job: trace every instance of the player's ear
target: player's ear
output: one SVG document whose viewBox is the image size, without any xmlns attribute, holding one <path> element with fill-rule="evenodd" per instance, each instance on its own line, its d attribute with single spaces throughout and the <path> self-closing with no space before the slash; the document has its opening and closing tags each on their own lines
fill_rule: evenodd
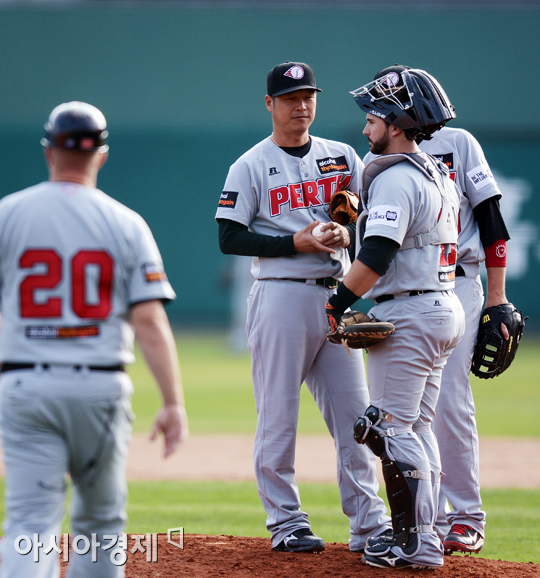
<svg viewBox="0 0 540 578">
<path fill-rule="evenodd" d="M 45 147 L 44 150 L 44 154 L 46 161 L 46 163 L 49 168 L 51 167 L 53 163 L 53 159 L 52 150 L 50 147 Z"/>
<path fill-rule="evenodd" d="M 265 96 L 265 101 L 267 110 L 271 112 L 272 110 L 273 98 L 268 95 Z"/>
<path fill-rule="evenodd" d="M 98 169 L 99 170 L 101 169 L 107 160 L 108 158 L 108 151 L 105 152 L 101 153 L 100 152 L 100 157 Z"/>
</svg>

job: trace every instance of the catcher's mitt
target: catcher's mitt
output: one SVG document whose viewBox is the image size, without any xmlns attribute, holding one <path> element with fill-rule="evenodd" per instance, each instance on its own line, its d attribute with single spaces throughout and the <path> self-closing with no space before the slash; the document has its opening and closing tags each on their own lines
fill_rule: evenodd
<svg viewBox="0 0 540 578">
<path fill-rule="evenodd" d="M 342 225 L 348 225 L 357 221 L 358 213 L 359 199 L 357 195 L 347 190 L 341 190 L 335 192 L 331 199 L 329 207 L 329 217 L 335 222 Z"/>
<path fill-rule="evenodd" d="M 474 375 L 484 379 L 496 377 L 506 370 L 512 362 L 516 353 L 527 317 L 523 318 L 522 314 L 510 303 L 487 308 L 483 311 L 480 321 L 478 334 L 473 355 L 471 370 Z M 501 322 L 505 324 L 508 330 L 509 340 L 504 339 L 501 328 Z"/>
<path fill-rule="evenodd" d="M 387 322 L 382 322 L 376 319 L 370 319 L 366 314 L 356 311 L 350 311 L 343 314 L 335 330 L 330 329 L 326 336 L 327 340 L 333 343 L 339 344 L 343 343 L 347 347 L 353 349 L 366 349 L 379 343 L 395 331 L 394 324 Z"/>
</svg>

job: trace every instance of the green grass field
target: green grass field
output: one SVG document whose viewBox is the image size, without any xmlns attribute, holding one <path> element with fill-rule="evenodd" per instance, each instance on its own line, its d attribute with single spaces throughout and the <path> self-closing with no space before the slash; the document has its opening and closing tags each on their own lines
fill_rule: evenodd
<svg viewBox="0 0 540 578">
<path fill-rule="evenodd" d="M 186 533 L 221 534 L 244 536 L 268 536 L 264 523 L 266 516 L 259 500 L 255 483 L 211 482 L 155 482 L 138 481 L 129 483 L 128 533 L 164 533 L 169 528 L 184 527 Z M 206 433 L 253 433 L 256 423 L 255 409 L 252 392 L 249 355 L 236 356 L 227 351 L 225 337 L 188 336 L 179 332 L 177 342 L 191 432 L 195 434 Z M 509 436 L 540 437 L 540 391 L 537 374 L 540 351 L 540 339 L 524 339 L 512 368 L 495 380 L 473 380 L 480 436 Z M 489 490 L 481 492 L 488 517 L 486 543 L 481 557 L 511 561 L 540 563 L 540 490 Z M 346 542 L 348 538 L 348 521 L 341 511 L 337 484 L 304 484 L 300 485 L 303 508 L 308 511 L 315 531 L 329 542 Z M 157 390 L 140 354 L 137 362 L 129 369 L 135 386 L 133 406 L 137 418 L 133 428 L 138 432 L 148 432 L 160 402 Z M 298 430 L 303 434 L 326 433 L 325 425 L 309 393 L 304 387 Z M 67 519 L 63 531 L 70 531 Z M 513 464 L 500 464 L 505 468 L 511 468 Z M 380 495 L 385 498 L 384 487 Z M 2 503 L 0 513 L 3 518 Z"/>
</svg>

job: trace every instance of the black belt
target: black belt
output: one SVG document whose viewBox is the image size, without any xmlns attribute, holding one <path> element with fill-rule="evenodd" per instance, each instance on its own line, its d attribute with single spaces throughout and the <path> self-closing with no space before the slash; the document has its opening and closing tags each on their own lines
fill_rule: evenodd
<svg viewBox="0 0 540 578">
<path fill-rule="evenodd" d="M 37 366 L 41 366 L 45 369 L 49 369 L 52 364 L 46 363 L 41 364 L 27 363 L 21 363 L 5 362 L 1 364 L 0 373 L 17 370 L 33 369 Z M 101 371 L 110 372 L 125 371 L 125 368 L 123 364 L 116 364 L 118 365 L 104 366 L 92 366 L 94 365 L 87 366 L 81 365 L 65 366 L 68 367 L 72 367 L 77 371 L 79 371 L 85 367 L 93 371 Z"/>
<path fill-rule="evenodd" d="M 463 268 L 459 265 L 457 265 L 456 270 L 455 272 L 456 276 L 465 276 L 465 272 Z"/>
<path fill-rule="evenodd" d="M 331 277 L 327 277 L 325 278 L 321 278 L 315 279 L 316 285 L 320 285 L 326 288 L 334 289 L 339 285 L 339 281 Z M 305 283 L 309 280 L 305 279 L 289 278 L 282 279 L 282 280 L 298 282 Z"/>
<path fill-rule="evenodd" d="M 375 298 L 374 297 L 374 301 L 378 304 L 382 303 L 383 302 L 395 299 L 395 296 L 391 294 L 387 294 L 389 295 L 382 295 Z M 432 290 L 414 290 L 407 293 L 411 297 L 426 294 L 424 293 L 435 292 Z"/>
</svg>

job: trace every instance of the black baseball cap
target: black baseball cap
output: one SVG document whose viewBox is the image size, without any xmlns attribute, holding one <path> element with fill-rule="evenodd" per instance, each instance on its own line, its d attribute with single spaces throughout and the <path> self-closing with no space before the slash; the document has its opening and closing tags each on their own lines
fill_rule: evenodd
<svg viewBox="0 0 540 578">
<path fill-rule="evenodd" d="M 268 74 L 267 79 L 267 94 L 270 96 L 278 96 L 295 91 L 305 89 L 312 89 L 318 92 L 323 92 L 316 85 L 315 76 L 312 68 L 307 64 L 300 62 L 287 62 L 275 66 Z"/>
</svg>

